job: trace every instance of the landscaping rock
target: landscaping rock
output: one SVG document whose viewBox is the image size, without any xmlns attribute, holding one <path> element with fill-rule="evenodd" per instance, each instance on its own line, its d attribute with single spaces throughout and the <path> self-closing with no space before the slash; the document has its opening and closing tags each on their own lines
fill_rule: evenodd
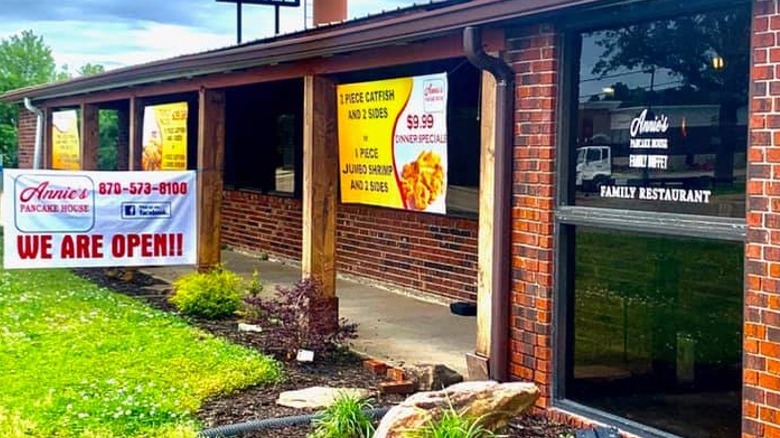
<svg viewBox="0 0 780 438">
<path fill-rule="evenodd" d="M 404 366 L 404 371 L 407 378 L 414 380 L 417 384 L 417 391 L 423 391 L 440 390 L 463 381 L 463 376 L 457 372 L 441 364 L 417 364 Z"/>
<path fill-rule="evenodd" d="M 363 400 L 370 396 L 370 392 L 366 389 L 352 388 L 341 388 L 321 387 L 317 386 L 300 390 L 283 392 L 279 396 L 276 403 L 282 406 L 300 409 L 319 409 L 331 406 L 340 395 L 345 393 Z"/>
<path fill-rule="evenodd" d="M 438 420 L 448 409 L 453 409 L 459 413 L 472 418 L 481 418 L 483 426 L 494 431 L 506 425 L 510 420 L 531 407 L 541 394 L 538 387 L 531 383 L 516 382 L 503 384 L 492 381 L 480 381 L 459 383 L 440 391 L 416 393 L 399 405 L 394 407 L 384 416 L 373 438 L 401 438 L 413 431 L 425 426 L 429 421 Z"/>
</svg>

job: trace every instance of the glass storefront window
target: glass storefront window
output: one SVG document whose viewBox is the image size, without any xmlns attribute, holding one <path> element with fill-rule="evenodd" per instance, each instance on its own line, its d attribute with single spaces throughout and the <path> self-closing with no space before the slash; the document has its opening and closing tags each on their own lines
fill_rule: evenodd
<svg viewBox="0 0 780 438">
<path fill-rule="evenodd" d="M 744 218 L 750 46 L 750 7 L 741 7 L 634 24 L 581 33 L 577 100 L 578 106 L 571 146 L 576 152 L 570 175 L 576 182 L 575 205 L 584 206 L 735 217 Z"/>
<path fill-rule="evenodd" d="M 743 287 L 743 244 L 739 243 L 655 236 L 578 227 L 575 231 L 573 309 L 570 313 L 569 345 L 573 346 L 567 369 L 566 398 L 680 436 L 738 437 L 740 430 Z"/>
</svg>

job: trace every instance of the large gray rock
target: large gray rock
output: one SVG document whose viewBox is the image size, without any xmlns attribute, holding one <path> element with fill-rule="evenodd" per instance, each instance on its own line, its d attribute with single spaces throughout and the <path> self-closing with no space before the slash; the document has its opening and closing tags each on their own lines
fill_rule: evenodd
<svg viewBox="0 0 780 438">
<path fill-rule="evenodd" d="M 480 418 L 483 426 L 494 431 L 503 427 L 513 418 L 530 408 L 538 398 L 540 394 L 538 387 L 531 383 L 514 382 L 501 384 L 493 381 L 480 381 L 459 383 L 440 391 L 417 393 L 393 408 L 384 416 L 373 438 L 402 438 L 414 430 L 418 430 L 430 422 L 439 420 L 445 412 L 450 409 L 470 418 Z"/>
<path fill-rule="evenodd" d="M 423 391 L 440 390 L 456 383 L 460 383 L 464 380 L 462 375 L 451 369 L 443 365 L 437 364 L 417 364 L 404 366 L 403 369 L 407 377 L 416 382 L 418 391 Z"/>
<path fill-rule="evenodd" d="M 367 389 L 350 388 L 312 387 L 304 389 L 292 391 L 282 392 L 279 396 L 276 402 L 279 405 L 299 409 L 321 409 L 331 406 L 338 398 L 342 393 L 362 400 L 370 397 L 370 393 Z"/>
</svg>

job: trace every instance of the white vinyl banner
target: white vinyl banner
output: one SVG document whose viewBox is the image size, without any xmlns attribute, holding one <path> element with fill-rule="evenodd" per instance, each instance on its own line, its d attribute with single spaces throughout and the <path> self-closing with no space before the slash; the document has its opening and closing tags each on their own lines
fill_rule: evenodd
<svg viewBox="0 0 780 438">
<path fill-rule="evenodd" d="M 4 213 L 4 267 L 8 269 L 186 265 L 195 265 L 197 256 L 196 197 L 196 175 L 194 171 L 138 172 L 112 172 L 17 170 L 6 169 L 4 173 L 4 192 L 1 209 Z"/>
</svg>

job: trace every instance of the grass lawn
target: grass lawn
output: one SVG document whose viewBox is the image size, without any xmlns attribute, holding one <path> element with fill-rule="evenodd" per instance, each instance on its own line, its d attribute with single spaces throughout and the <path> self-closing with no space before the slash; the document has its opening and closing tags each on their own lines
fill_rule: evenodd
<svg viewBox="0 0 780 438">
<path fill-rule="evenodd" d="M 28 271 L 4 271 L 0 269 L 0 436 L 5 437 L 125 437 L 129 436 L 160 437 L 192 436 L 198 428 L 194 413 L 206 398 L 256 384 L 278 380 L 281 375 L 280 365 L 265 356 L 216 338 L 190 326 L 180 318 L 155 310 L 135 300 L 99 287 L 64 270 Z"/>
</svg>

